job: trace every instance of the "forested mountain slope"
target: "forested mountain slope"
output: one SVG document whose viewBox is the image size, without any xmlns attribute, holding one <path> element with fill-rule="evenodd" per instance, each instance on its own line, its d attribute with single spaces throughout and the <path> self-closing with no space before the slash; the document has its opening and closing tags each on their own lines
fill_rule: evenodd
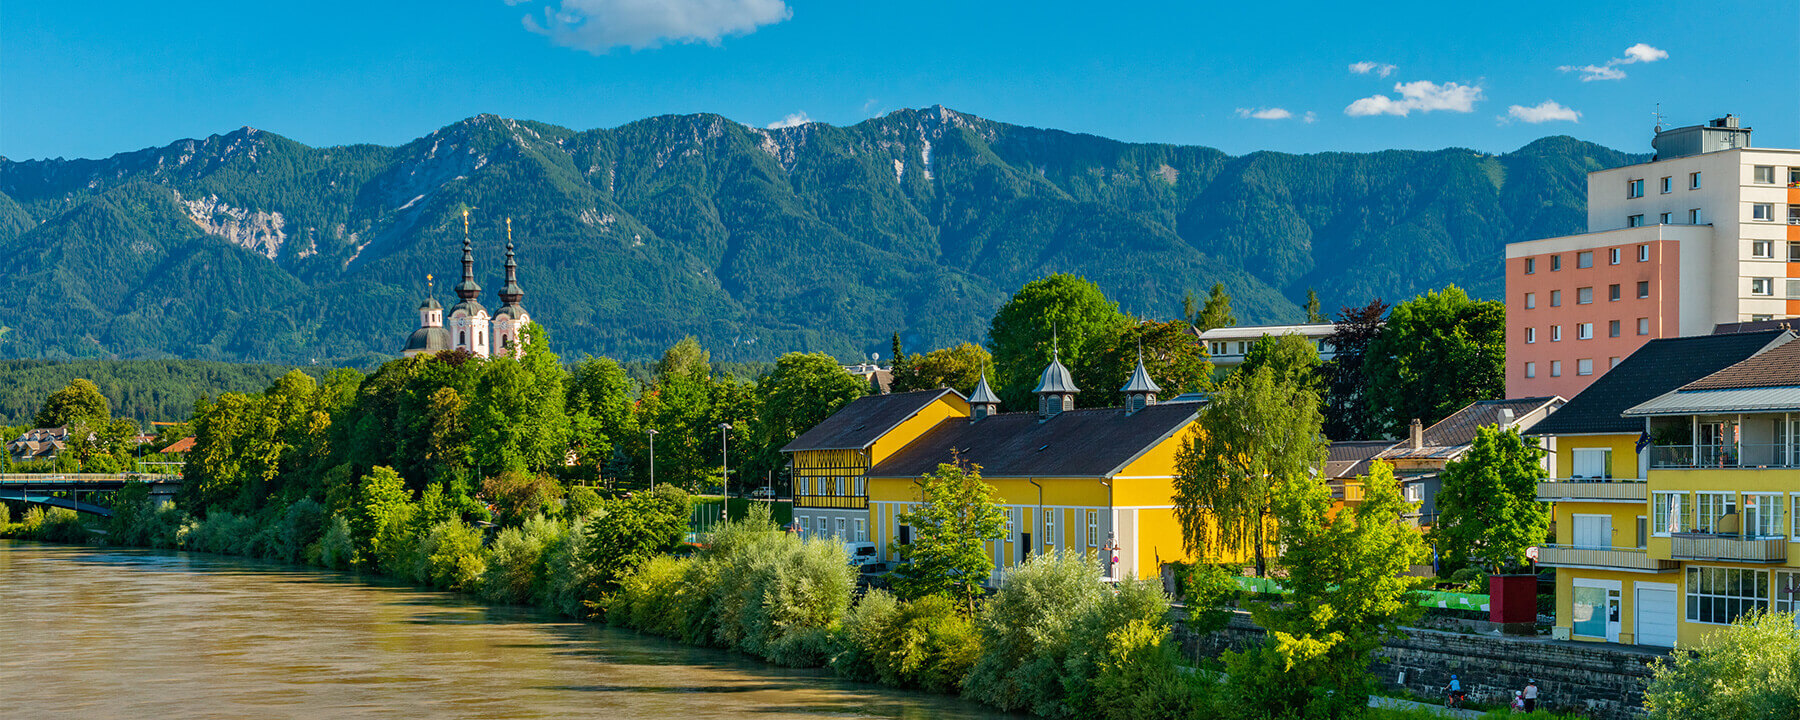
<svg viewBox="0 0 1800 720">
<path fill-rule="evenodd" d="M 1225 282 L 1242 322 L 1294 321 L 1307 289 L 1316 287 L 1328 308 L 1455 283 L 1482 297 L 1498 296 L 1503 243 L 1582 230 L 1586 171 L 1643 159 L 1566 137 L 1546 138 L 1497 157 L 1465 149 L 1295 155 L 1265 152 L 1236 157 L 1205 147 L 1131 143 L 996 122 L 939 108 L 900 111 L 848 127 L 811 124 L 768 131 L 711 115 L 664 116 L 588 132 L 483 114 L 402 146 L 309 147 L 254 128 L 95 160 L 0 161 L 0 356 L 230 359 L 290 363 L 364 363 L 399 352 L 432 273 L 443 301 L 458 272 L 462 206 L 473 208 L 478 278 L 495 307 L 506 216 L 512 217 L 528 311 L 551 331 L 560 351 L 649 358 L 684 335 L 698 335 L 719 360 L 766 360 L 788 350 L 825 350 L 846 359 L 885 349 L 896 330 L 915 348 L 981 339 L 991 312 L 1022 283 L 1059 270 L 1091 277 L 1128 312 L 1173 318 L 1185 292 Z"/>
</svg>

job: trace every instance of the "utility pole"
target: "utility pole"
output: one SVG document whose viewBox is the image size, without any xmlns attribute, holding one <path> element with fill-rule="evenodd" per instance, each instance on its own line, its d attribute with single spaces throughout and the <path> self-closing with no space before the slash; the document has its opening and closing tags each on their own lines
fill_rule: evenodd
<svg viewBox="0 0 1800 720">
<path fill-rule="evenodd" d="M 721 435 L 722 467 L 722 489 L 724 496 L 722 511 L 722 517 L 727 523 L 729 520 L 729 475 L 728 452 L 728 433 L 732 428 L 731 423 L 721 423 L 720 427 Z"/>
<path fill-rule="evenodd" d="M 646 430 L 649 440 L 649 480 L 650 490 L 654 492 L 655 486 L 655 467 L 654 444 L 654 439 L 658 432 L 655 428 Z"/>
</svg>

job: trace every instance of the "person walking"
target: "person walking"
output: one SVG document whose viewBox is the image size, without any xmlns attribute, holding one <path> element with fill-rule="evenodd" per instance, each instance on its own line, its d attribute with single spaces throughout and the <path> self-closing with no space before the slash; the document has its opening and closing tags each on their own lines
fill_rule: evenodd
<svg viewBox="0 0 1800 720">
<path fill-rule="evenodd" d="M 1523 710 L 1528 713 L 1535 712 L 1539 690 L 1534 679 L 1529 679 L 1527 685 L 1522 692 Z"/>
</svg>

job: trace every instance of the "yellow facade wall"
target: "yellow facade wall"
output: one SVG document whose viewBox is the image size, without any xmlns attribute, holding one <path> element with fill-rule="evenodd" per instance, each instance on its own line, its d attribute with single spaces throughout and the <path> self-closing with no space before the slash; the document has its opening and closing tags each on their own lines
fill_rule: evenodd
<svg viewBox="0 0 1800 720">
<path fill-rule="evenodd" d="M 943 421 L 953 417 L 969 417 L 970 408 L 966 400 L 953 393 L 946 393 L 879 438 L 870 448 L 873 463 L 879 463 Z"/>
<path fill-rule="evenodd" d="M 1648 528 L 1649 508 L 1647 503 L 1563 502 L 1554 503 L 1552 510 L 1556 542 L 1560 545 L 1574 545 L 1574 515 L 1605 515 L 1611 518 L 1612 537 L 1610 548 L 1637 548 L 1637 518 L 1644 517 Z"/>
<path fill-rule="evenodd" d="M 1622 590 L 1623 609 L 1620 615 L 1620 628 L 1619 643 L 1632 644 L 1636 642 L 1635 584 L 1639 582 L 1655 583 L 1664 585 L 1677 583 L 1678 574 L 1664 573 L 1656 574 L 1582 569 L 1560 568 L 1556 574 L 1556 605 L 1555 614 L 1557 626 L 1571 629 L 1570 639 L 1582 642 L 1607 642 L 1606 638 L 1573 635 L 1573 592 L 1576 578 L 1619 582 Z"/>
<path fill-rule="evenodd" d="M 1573 473 L 1574 449 L 1611 449 L 1611 469 L 1613 478 L 1640 478 L 1636 444 L 1639 434 L 1622 435 L 1563 435 L 1555 437 L 1554 478 L 1570 478 Z"/>
</svg>

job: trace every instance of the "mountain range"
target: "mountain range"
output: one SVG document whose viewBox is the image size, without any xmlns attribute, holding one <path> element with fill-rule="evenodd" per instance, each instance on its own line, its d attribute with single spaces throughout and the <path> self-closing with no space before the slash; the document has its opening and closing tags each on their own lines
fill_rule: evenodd
<svg viewBox="0 0 1800 720">
<path fill-rule="evenodd" d="M 1561 135 L 1498 155 L 1463 149 L 1298 155 L 1262 151 L 1236 157 L 1208 147 L 1137 143 L 1002 123 L 934 106 L 898 111 L 845 128 L 815 122 L 781 129 L 752 128 L 713 114 L 657 116 L 611 129 L 580 130 L 480 114 L 398 147 L 359 145 L 315 148 L 253 128 L 97 159 L 0 161 L 0 358 L 185 358 L 294 363 L 369 364 L 398 354 L 433 275 L 441 302 L 459 274 L 463 207 L 471 208 L 477 277 L 494 307 L 509 216 L 528 308 L 566 356 L 587 352 L 629 359 L 652 357 L 685 335 L 696 335 L 721 360 L 766 360 L 790 350 L 825 350 L 847 361 L 885 350 L 894 331 L 916 350 L 982 338 L 992 312 L 1020 285 L 1054 271 L 1085 275 L 1132 314 L 1179 317 L 1183 294 L 1224 282 L 1242 323 L 1295 321 L 1309 288 L 1331 309 L 1380 297 L 1392 301 L 1453 282 L 1484 298 L 1499 296 L 1503 244 L 1583 230 L 1586 172 L 1645 159 Z"/>
</svg>

